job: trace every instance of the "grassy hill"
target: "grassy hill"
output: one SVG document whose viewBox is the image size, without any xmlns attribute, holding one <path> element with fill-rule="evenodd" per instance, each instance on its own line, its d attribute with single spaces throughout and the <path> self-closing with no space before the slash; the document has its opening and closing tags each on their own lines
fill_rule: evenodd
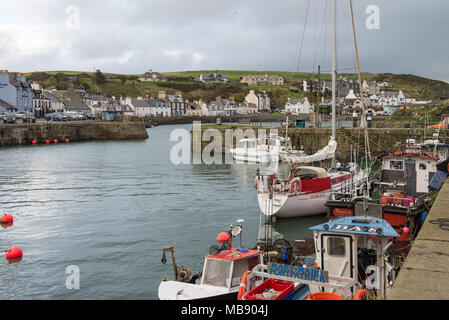
<svg viewBox="0 0 449 320">
<path fill-rule="evenodd" d="M 56 88 L 65 89 L 71 86 L 78 88 L 85 88 L 89 94 L 101 94 L 111 96 L 131 96 L 156 97 L 159 91 L 165 91 L 170 94 L 180 91 L 186 99 L 202 99 L 206 101 L 212 101 L 217 96 L 227 97 L 232 96 L 239 102 L 243 101 L 245 96 L 250 89 L 267 91 L 271 98 L 272 105 L 283 106 L 288 98 L 301 98 L 306 96 L 302 90 L 302 81 L 308 79 L 317 79 L 317 74 L 273 71 L 214 70 L 200 70 L 196 71 L 170 72 L 163 73 L 169 81 L 161 82 L 141 82 L 137 80 L 139 75 L 135 74 L 124 74 L 104 73 L 105 81 L 98 83 L 94 72 L 62 71 L 32 72 L 24 74 L 29 80 L 38 82 L 46 89 Z M 377 74 L 364 73 L 361 77 L 365 80 L 387 81 L 391 86 L 390 90 L 403 90 L 406 96 L 421 99 L 431 99 L 435 101 L 449 99 L 449 83 L 429 79 L 413 75 Z M 240 83 L 241 77 L 251 74 L 273 74 L 282 76 L 284 80 L 284 86 L 250 86 Z M 226 75 L 230 81 L 226 84 L 211 84 L 207 85 L 193 80 L 201 73 L 220 73 Z M 344 76 L 355 79 L 356 74 L 338 74 Z M 330 74 L 322 74 L 321 79 L 330 79 Z"/>
</svg>

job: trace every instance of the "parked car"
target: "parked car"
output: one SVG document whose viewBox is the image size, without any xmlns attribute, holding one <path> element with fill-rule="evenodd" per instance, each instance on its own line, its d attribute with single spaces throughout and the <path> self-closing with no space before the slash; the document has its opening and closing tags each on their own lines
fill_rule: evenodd
<svg viewBox="0 0 449 320">
<path fill-rule="evenodd" d="M 11 123 L 15 124 L 16 122 L 16 115 L 14 113 L 10 112 L 5 112 L 3 116 L 3 119 L 4 123 Z"/>
<path fill-rule="evenodd" d="M 61 120 L 64 121 L 71 121 L 75 119 L 72 119 L 72 115 L 71 113 L 63 112 L 65 113 L 61 113 L 62 117 L 66 119 Z"/>
<path fill-rule="evenodd" d="M 61 113 L 49 113 L 45 115 L 45 119 L 48 121 L 65 121 L 67 120 L 66 116 Z"/>
<path fill-rule="evenodd" d="M 17 112 L 15 113 L 16 119 L 17 120 L 21 120 L 23 119 L 25 115 L 25 111 L 19 111 L 21 112 Z"/>
<path fill-rule="evenodd" d="M 86 118 L 86 121 L 88 119 L 92 119 L 93 117 L 91 113 L 92 112 L 85 112 L 83 113 Z"/>
<path fill-rule="evenodd" d="M 50 121 L 53 120 L 54 114 L 55 113 L 49 113 L 45 114 L 45 117 L 44 117 L 46 121 Z"/>
<path fill-rule="evenodd" d="M 32 112 L 28 112 L 28 111 L 23 114 L 22 121 L 25 123 L 34 123 L 36 122 L 36 118 L 34 114 Z"/>
<path fill-rule="evenodd" d="M 54 117 L 53 116 L 53 121 L 67 121 L 67 116 L 63 113 L 56 113 Z"/>
</svg>

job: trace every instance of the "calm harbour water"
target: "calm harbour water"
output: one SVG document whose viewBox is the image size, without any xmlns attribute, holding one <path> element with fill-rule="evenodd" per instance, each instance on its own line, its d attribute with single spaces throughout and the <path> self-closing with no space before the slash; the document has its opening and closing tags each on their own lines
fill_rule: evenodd
<svg viewBox="0 0 449 320">
<path fill-rule="evenodd" d="M 7 299 L 157 299 L 157 288 L 164 275 L 172 276 L 171 257 L 167 256 L 167 265 L 161 263 L 162 247 L 174 244 L 177 263 L 191 266 L 194 272 L 211 245 L 216 244 L 216 235 L 225 230 L 239 218 L 244 219 L 243 246 L 250 247 L 256 245 L 259 226 L 259 209 L 253 183 L 257 165 L 252 164 L 216 165 L 173 165 L 170 161 L 170 150 L 177 142 L 170 142 L 170 133 L 177 128 L 191 129 L 191 125 L 168 125 L 149 129 L 149 139 L 142 141 L 125 141 L 91 142 L 35 146 L 0 148 L 0 214 L 9 213 L 14 216 L 14 226 L 0 230 L 0 250 L 4 251 L 11 246 L 20 246 L 24 253 L 22 262 L 10 265 L 2 253 L 0 260 L 0 300 Z M 312 235 L 307 227 L 323 222 L 324 216 L 276 222 L 276 231 L 288 239 L 303 239 Z M 66 266 L 77 265 L 80 271 L 80 290 L 66 289 Z"/>
</svg>

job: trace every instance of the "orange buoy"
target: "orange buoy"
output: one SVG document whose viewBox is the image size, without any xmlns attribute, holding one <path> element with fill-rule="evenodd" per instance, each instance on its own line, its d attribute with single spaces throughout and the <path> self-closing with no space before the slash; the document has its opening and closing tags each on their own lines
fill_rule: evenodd
<svg viewBox="0 0 449 320">
<path fill-rule="evenodd" d="M 54 144 L 57 144 L 59 142 L 57 141 L 59 140 L 55 139 L 53 140 Z"/>
<path fill-rule="evenodd" d="M 368 300 L 369 295 L 369 291 L 365 289 L 359 289 L 355 294 L 353 298 L 353 300 Z"/>
<path fill-rule="evenodd" d="M 5 214 L 1 216 L 0 219 L 0 223 L 9 223 L 13 222 L 13 218 L 12 216 L 8 214 Z"/>
<path fill-rule="evenodd" d="M 251 271 L 249 271 L 249 270 L 245 272 L 241 279 L 240 285 L 238 293 L 238 300 L 243 300 L 246 292 L 247 278 Z"/>
<path fill-rule="evenodd" d="M 219 234 L 216 239 L 219 243 L 223 243 L 229 241 L 230 239 L 230 237 L 228 233 L 227 232 L 223 232 Z"/>
<path fill-rule="evenodd" d="M 22 252 L 21 248 L 17 247 L 10 247 L 6 252 L 6 258 L 9 259 L 15 258 L 19 258 L 23 256 L 23 252 Z"/>
<path fill-rule="evenodd" d="M 307 300 L 344 300 L 343 297 L 337 294 L 328 292 L 316 292 L 318 293 L 309 294 Z"/>
</svg>

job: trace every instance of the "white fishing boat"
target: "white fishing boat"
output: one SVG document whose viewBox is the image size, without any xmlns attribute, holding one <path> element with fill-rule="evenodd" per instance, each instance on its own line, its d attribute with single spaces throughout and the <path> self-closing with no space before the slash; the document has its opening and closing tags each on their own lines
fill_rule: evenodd
<svg viewBox="0 0 449 320">
<path fill-rule="evenodd" d="M 313 233 L 316 259 L 314 265 L 299 264 L 295 263 L 289 264 L 270 262 L 258 265 L 251 270 L 245 273 L 241 280 L 241 289 L 239 294 L 240 300 L 367 300 L 371 298 L 384 299 L 388 296 L 403 261 L 395 249 L 395 240 L 399 235 L 387 221 L 379 217 L 365 215 L 353 217 L 343 217 L 309 228 Z"/>
<path fill-rule="evenodd" d="M 237 297 L 240 286 L 240 280 L 244 273 L 259 264 L 263 262 L 262 252 L 257 250 L 253 250 L 241 248 L 241 240 L 239 248 L 232 248 L 232 239 L 241 233 L 243 220 L 238 220 L 236 226 L 232 226 L 228 232 L 223 232 L 218 235 L 217 240 L 222 246 L 212 245 L 209 251 L 209 254 L 205 255 L 203 270 L 194 275 L 190 267 L 176 264 L 174 253 L 174 247 L 167 247 L 163 248 L 163 255 L 162 262 L 166 263 L 165 252 L 171 252 L 173 265 L 174 275 L 173 281 L 166 276 L 158 287 L 158 295 L 160 300 L 219 300 L 224 299 L 229 300 L 238 298 Z"/>
</svg>

